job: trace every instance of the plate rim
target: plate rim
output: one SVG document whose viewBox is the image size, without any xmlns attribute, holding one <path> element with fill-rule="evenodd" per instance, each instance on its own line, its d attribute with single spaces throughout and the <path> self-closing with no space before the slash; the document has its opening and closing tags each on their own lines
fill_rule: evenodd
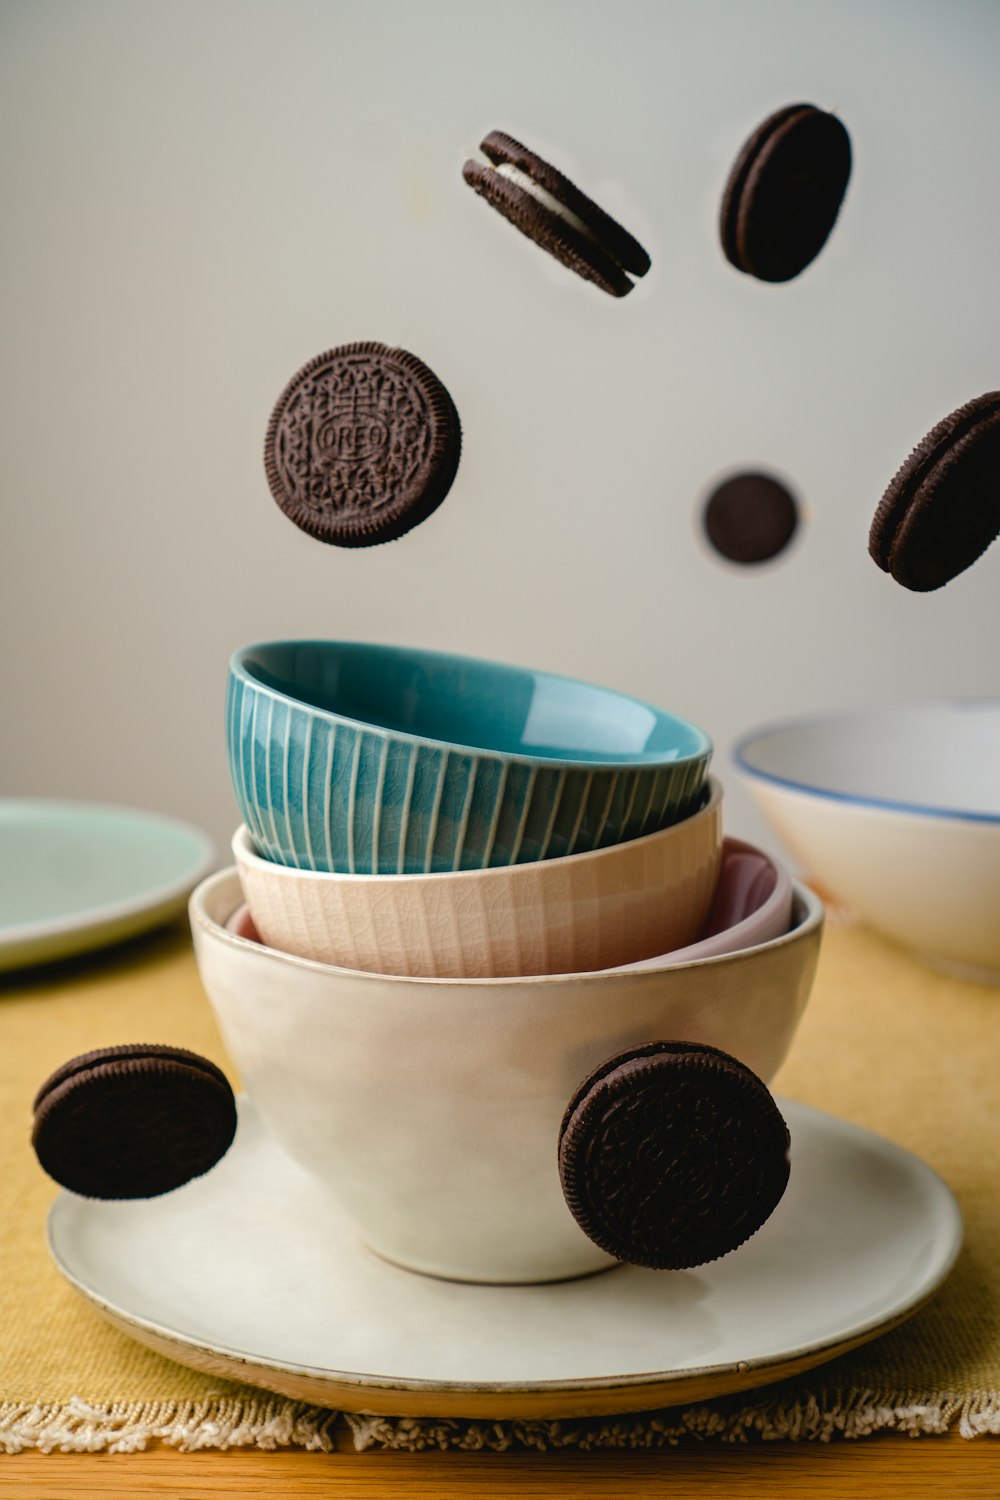
<svg viewBox="0 0 1000 1500">
<path fill-rule="evenodd" d="M 73 1289 L 119 1329 L 146 1346 L 187 1366 L 257 1386 L 296 1400 L 314 1399 L 342 1410 L 399 1416 L 551 1418 L 612 1414 L 715 1398 L 777 1382 L 822 1364 L 900 1326 L 928 1303 L 952 1272 L 964 1240 L 963 1215 L 953 1192 L 937 1171 L 915 1153 L 873 1130 L 796 1100 L 778 1100 L 784 1110 L 804 1114 L 851 1136 L 872 1139 L 921 1177 L 949 1222 L 939 1227 L 944 1238 L 940 1258 L 918 1289 L 883 1313 L 851 1327 L 843 1336 L 754 1358 L 697 1367 L 526 1381 L 460 1381 L 418 1377 L 391 1377 L 267 1359 L 251 1352 L 215 1345 L 124 1309 L 74 1275 L 58 1252 L 54 1238 L 61 1204 L 74 1198 L 63 1190 L 53 1201 L 46 1220 L 46 1244 L 56 1268 Z M 313 1387 L 311 1397 L 290 1389 L 290 1382 Z M 196 1359 L 178 1357 L 177 1350 Z"/>
<path fill-rule="evenodd" d="M 34 810 L 80 812 L 98 816 L 110 814 L 141 825 L 171 829 L 188 837 L 192 845 L 192 859 L 189 871 L 182 876 L 160 884 L 139 896 L 80 909 L 64 916 L 14 924 L 0 922 L 0 963 L 16 962 L 19 949 L 88 932 L 96 935 L 104 926 L 111 927 L 184 901 L 194 887 L 212 870 L 216 857 L 216 847 L 209 835 L 195 825 L 173 816 L 126 804 L 91 802 L 84 800 L 5 797 L 0 799 L 0 827 L 6 814 L 15 810 L 30 812 Z M 36 961 L 28 957 L 26 964 Z"/>
</svg>

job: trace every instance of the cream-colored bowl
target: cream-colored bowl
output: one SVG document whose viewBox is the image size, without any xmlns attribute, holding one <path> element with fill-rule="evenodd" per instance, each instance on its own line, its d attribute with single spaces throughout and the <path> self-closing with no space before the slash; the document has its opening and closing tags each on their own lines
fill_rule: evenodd
<svg viewBox="0 0 1000 1500">
<path fill-rule="evenodd" d="M 580 1230 L 563 1198 L 557 1161 L 560 1124 L 568 1103 L 590 1072 L 625 1049 L 661 1039 L 702 1043 L 725 1049 L 768 1081 L 785 1057 L 809 994 L 819 948 L 823 906 L 806 888 L 796 885 L 792 931 L 755 948 L 660 970 L 469 981 L 402 978 L 335 968 L 276 951 L 225 930 L 243 899 L 238 874 L 232 868 L 203 881 L 191 898 L 190 915 L 201 976 L 231 1056 L 266 1125 L 287 1151 L 344 1205 L 371 1249 L 411 1269 L 460 1280 L 495 1282 L 547 1281 L 585 1274 L 615 1263 Z"/>
<path fill-rule="evenodd" d="M 618 846 L 528 864 L 419 875 L 355 875 L 290 868 L 260 857 L 245 825 L 234 835 L 233 851 L 252 918 L 265 944 L 306 959 L 385 974 L 453 978 L 503 977 L 584 972 L 648 958 L 689 944 L 698 936 L 709 910 L 718 877 L 722 845 L 721 785 L 710 777 L 708 798 L 700 810 L 677 824 Z"/>
</svg>

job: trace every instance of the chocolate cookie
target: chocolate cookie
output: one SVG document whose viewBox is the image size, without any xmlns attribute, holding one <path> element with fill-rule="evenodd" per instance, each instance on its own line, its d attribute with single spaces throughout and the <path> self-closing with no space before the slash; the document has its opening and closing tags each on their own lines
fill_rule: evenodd
<svg viewBox="0 0 1000 1500">
<path fill-rule="evenodd" d="M 479 146 L 489 163 L 468 160 L 463 167 L 463 179 L 513 225 L 561 263 L 610 294 L 619 298 L 630 292 L 634 284 L 631 278 L 644 276 L 651 264 L 649 255 L 633 236 L 551 165 L 502 131 L 491 131 Z"/>
<path fill-rule="evenodd" d="M 59 1184 L 83 1196 L 104 1199 L 149 1198 L 168 1192 L 211 1169 L 229 1149 L 236 1131 L 237 1117 L 233 1092 L 224 1074 L 210 1060 L 181 1048 L 152 1044 L 132 1044 L 103 1048 L 73 1058 L 56 1070 L 43 1084 L 35 1098 L 32 1143 L 41 1166 Z"/>
<path fill-rule="evenodd" d="M 720 219 L 721 240 L 725 256 L 737 269 L 766 282 L 785 282 L 795 277 L 811 263 L 823 247 L 837 219 L 850 176 L 852 162 L 850 136 L 839 118 L 812 105 L 791 104 L 769 116 L 746 141 L 733 167 L 724 190 Z"/>
<path fill-rule="evenodd" d="M 710 1262 L 738 1247 L 759 1229 L 780 1201 L 789 1177 L 789 1137 L 786 1125 L 765 1085 L 749 1068 L 722 1051 L 702 1044 L 656 1042 L 623 1052 L 587 1077 L 568 1107 L 560 1130 L 559 1169 L 566 1203 L 585 1234 L 602 1249 L 626 1262 L 661 1269 L 683 1269 Z"/>
<path fill-rule="evenodd" d="M 340 346 L 309 361 L 290 381 L 273 410 L 265 441 L 265 468 L 272 495 L 286 515 L 308 534 L 324 542 L 347 547 L 367 546 L 396 539 L 429 517 L 447 496 L 457 471 L 461 449 L 461 425 L 450 394 L 432 371 L 410 352 L 373 342 Z"/>
<path fill-rule="evenodd" d="M 890 482 L 875 513 L 868 537 L 871 557 L 900 584 L 913 591 L 930 591 L 941 587 L 976 561 L 1000 532 L 1000 392 L 993 391 L 965 404 L 940 421 L 917 445 Z"/>
<path fill-rule="evenodd" d="M 777 556 L 790 542 L 797 528 L 799 513 L 797 502 L 789 490 L 773 477 L 757 472 L 746 472 L 730 477 L 714 489 L 705 503 L 702 518 L 703 527 L 707 538 L 715 550 L 728 560 L 743 564 L 759 563 Z"/>
</svg>

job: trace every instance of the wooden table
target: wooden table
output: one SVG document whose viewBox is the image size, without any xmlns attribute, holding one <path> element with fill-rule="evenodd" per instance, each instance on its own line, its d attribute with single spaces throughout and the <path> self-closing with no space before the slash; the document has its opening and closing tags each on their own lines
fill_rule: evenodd
<svg viewBox="0 0 1000 1500">
<path fill-rule="evenodd" d="M 827 1444 L 762 1443 L 742 1448 L 707 1444 L 656 1452 L 571 1452 L 487 1454 L 353 1452 L 345 1430 L 336 1454 L 234 1451 L 185 1454 L 161 1447 L 130 1455 L 22 1454 L 0 1458 L 0 1494 L 35 1500 L 138 1499 L 166 1495 L 178 1500 L 210 1500 L 223 1495 L 306 1497 L 349 1496 L 364 1500 L 430 1500 L 442 1494 L 530 1500 L 536 1496 L 607 1500 L 664 1495 L 674 1500 L 779 1500 L 783 1496 L 876 1500 L 936 1496 L 946 1500 L 993 1500 L 1000 1494 L 1000 1446 L 989 1438 L 887 1436 Z"/>
</svg>

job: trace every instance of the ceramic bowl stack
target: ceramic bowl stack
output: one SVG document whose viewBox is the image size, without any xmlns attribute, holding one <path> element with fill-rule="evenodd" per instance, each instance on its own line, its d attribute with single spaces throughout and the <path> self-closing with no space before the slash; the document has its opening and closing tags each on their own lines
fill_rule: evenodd
<svg viewBox="0 0 1000 1500">
<path fill-rule="evenodd" d="M 446 978 L 503 977 L 603 969 L 685 946 L 698 936 L 716 888 L 721 848 L 721 788 L 706 777 L 711 747 L 705 735 L 682 720 L 618 693 L 547 674 L 440 654 L 352 643 L 306 642 L 257 646 L 238 653 L 232 664 L 227 718 L 231 775 L 244 822 L 233 847 L 253 919 L 265 943 L 301 957 L 389 974 Z"/>
<path fill-rule="evenodd" d="M 547 674 L 411 649 L 329 642 L 284 642 L 245 648 L 231 662 L 226 717 L 232 780 L 244 821 L 233 842 L 237 868 L 206 881 L 192 899 L 192 923 L 202 977 L 232 1057 L 267 1128 L 348 1210 L 370 1248 L 407 1268 L 464 1281 L 537 1282 L 584 1274 L 616 1263 L 580 1226 L 566 1205 L 556 1159 L 562 1117 L 583 1079 L 626 1050 L 666 1039 L 722 1049 L 768 1081 L 784 1058 L 812 985 L 822 923 L 822 905 L 761 852 L 722 835 L 722 788 L 708 773 L 711 744 L 693 725 L 628 696 Z"/>
</svg>

